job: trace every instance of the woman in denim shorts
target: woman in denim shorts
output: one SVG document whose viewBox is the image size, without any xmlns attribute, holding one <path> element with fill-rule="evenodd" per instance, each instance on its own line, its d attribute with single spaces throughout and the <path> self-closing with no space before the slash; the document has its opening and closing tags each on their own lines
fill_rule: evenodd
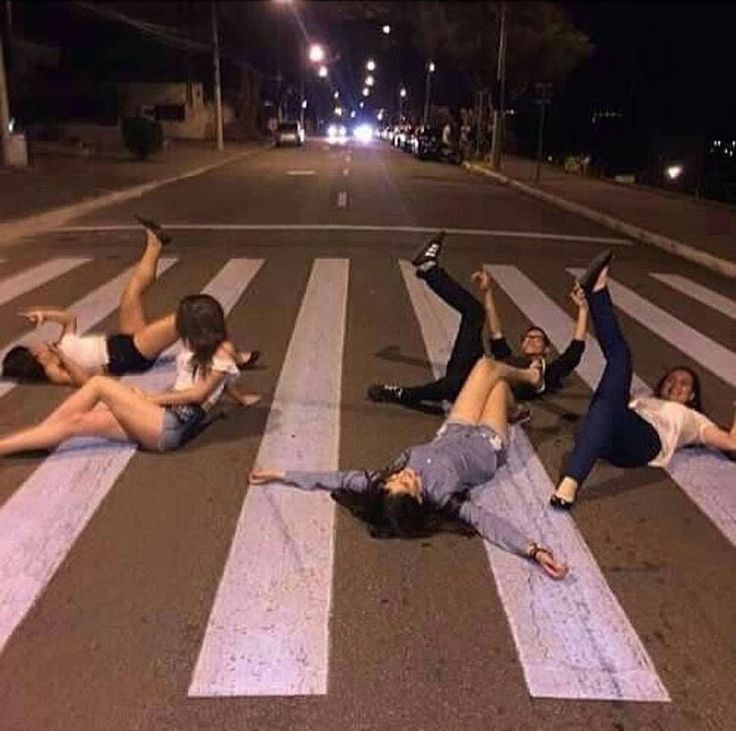
<svg viewBox="0 0 736 731">
<path fill-rule="evenodd" d="M 548 575 L 559 580 L 567 574 L 567 567 L 555 559 L 551 551 L 536 544 L 503 518 L 488 511 L 474 501 L 469 492 L 472 488 L 491 481 L 499 467 L 505 463 L 509 435 L 508 416 L 514 409 L 513 397 L 506 378 L 511 367 L 483 356 L 474 366 L 453 406 L 448 418 L 432 442 L 407 448 L 389 467 L 381 471 L 311 472 L 284 471 L 276 469 L 254 469 L 250 474 L 250 483 L 255 485 L 276 482 L 304 489 L 323 489 L 331 491 L 337 501 L 345 504 L 369 525 L 371 534 L 377 537 L 424 537 L 438 531 L 448 519 L 467 532 L 475 533 L 504 549 L 538 563 Z M 529 369 L 530 380 L 538 382 L 543 378 L 542 370 L 535 365 Z"/>
<path fill-rule="evenodd" d="M 245 406 L 255 403 L 259 396 L 240 394 L 231 383 L 240 373 L 235 360 L 238 354 L 228 338 L 222 306 L 210 295 L 192 295 L 181 300 L 176 315 L 176 329 L 185 347 L 177 358 L 177 378 L 172 390 L 157 394 L 147 393 L 106 376 L 95 376 L 65 401 L 41 423 L 0 439 L 0 456 L 27 451 L 52 448 L 73 437 L 98 437 L 116 441 L 133 442 L 149 450 L 166 451 L 177 448 L 197 432 L 208 412 L 225 392 Z"/>
</svg>

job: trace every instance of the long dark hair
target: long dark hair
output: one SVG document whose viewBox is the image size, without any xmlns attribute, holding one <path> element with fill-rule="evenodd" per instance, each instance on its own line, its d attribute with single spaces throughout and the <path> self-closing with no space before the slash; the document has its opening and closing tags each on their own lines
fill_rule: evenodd
<svg viewBox="0 0 736 731">
<path fill-rule="evenodd" d="M 176 314 L 175 325 L 177 333 L 192 351 L 192 362 L 194 375 L 201 371 L 203 377 L 208 374 L 215 353 L 222 343 L 228 339 L 224 312 L 222 307 L 216 299 L 207 294 L 198 294 L 185 297 L 180 301 Z"/>
<path fill-rule="evenodd" d="M 2 366 L 2 376 L 5 378 L 13 378 L 19 381 L 32 382 L 45 382 L 49 380 L 43 367 L 26 346 L 17 346 L 10 349 L 3 359 Z"/>
<path fill-rule="evenodd" d="M 373 538 L 425 538 L 439 532 L 450 532 L 469 537 L 477 534 L 473 528 L 458 517 L 460 508 L 467 496 L 467 492 L 457 493 L 441 508 L 425 500 L 421 503 L 408 494 L 390 494 L 386 488 L 386 481 L 404 468 L 408 459 L 408 453 L 404 452 L 382 470 L 371 472 L 366 471 L 368 486 L 365 492 L 357 493 L 345 489 L 332 492 L 331 497 L 367 525 L 369 533 Z"/>
<path fill-rule="evenodd" d="M 662 398 L 662 390 L 665 382 L 670 375 L 676 371 L 683 371 L 689 374 L 692 380 L 693 386 L 691 399 L 687 405 L 697 411 L 703 413 L 702 398 L 702 391 L 700 377 L 694 370 L 687 366 L 675 366 L 668 369 L 660 379 L 654 389 L 654 395 L 658 398 Z"/>
</svg>

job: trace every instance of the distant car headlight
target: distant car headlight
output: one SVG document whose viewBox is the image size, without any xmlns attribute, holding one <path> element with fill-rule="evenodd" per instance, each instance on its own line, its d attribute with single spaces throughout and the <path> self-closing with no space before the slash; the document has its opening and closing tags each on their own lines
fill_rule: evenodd
<svg viewBox="0 0 736 731">
<path fill-rule="evenodd" d="M 339 136 L 344 137 L 347 135 L 347 130 L 345 126 L 341 124 L 338 128 L 337 133 Z"/>
<path fill-rule="evenodd" d="M 334 124 L 330 124 L 332 125 L 329 125 L 327 131 L 328 137 L 334 137 L 338 136 L 338 126 Z"/>
<path fill-rule="evenodd" d="M 356 127 L 354 131 L 354 135 L 357 140 L 362 143 L 366 144 L 370 142 L 373 136 L 373 127 L 369 124 L 361 124 Z"/>
</svg>

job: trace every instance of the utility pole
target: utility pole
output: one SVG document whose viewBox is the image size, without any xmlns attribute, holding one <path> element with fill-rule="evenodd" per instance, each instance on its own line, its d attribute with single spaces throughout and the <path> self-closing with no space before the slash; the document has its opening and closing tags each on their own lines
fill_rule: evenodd
<svg viewBox="0 0 736 731">
<path fill-rule="evenodd" d="M 2 33 L 0 33 L 0 136 L 2 144 L 2 160 L 4 165 L 10 165 L 11 161 L 10 140 L 10 117 L 7 90 Z"/>
<path fill-rule="evenodd" d="M 216 147 L 218 151 L 223 151 L 224 147 L 223 128 L 222 101 L 221 89 L 220 56 L 217 5 L 216 0 L 211 0 L 211 5 L 213 56 L 215 121 Z"/>
<path fill-rule="evenodd" d="M 431 83 L 431 76 L 435 69 L 435 65 L 432 61 L 428 61 L 426 68 L 425 93 L 425 101 L 423 117 L 423 127 L 428 125 L 430 105 Z"/>
<path fill-rule="evenodd" d="M 501 4 L 501 12 L 496 84 L 497 99 L 495 101 L 493 115 L 493 129 L 491 149 L 491 165 L 493 169 L 499 170 L 501 166 L 501 150 L 503 134 L 504 120 L 505 89 L 506 73 L 506 56 L 507 34 L 506 24 L 507 4 L 504 0 Z"/>
<path fill-rule="evenodd" d="M 540 108 L 540 114 L 538 134 L 537 158 L 534 182 L 539 183 L 540 179 L 542 156 L 543 158 L 543 138 L 546 107 L 551 103 L 552 87 L 551 83 L 537 83 L 535 86 L 537 94 L 535 102 Z"/>
</svg>

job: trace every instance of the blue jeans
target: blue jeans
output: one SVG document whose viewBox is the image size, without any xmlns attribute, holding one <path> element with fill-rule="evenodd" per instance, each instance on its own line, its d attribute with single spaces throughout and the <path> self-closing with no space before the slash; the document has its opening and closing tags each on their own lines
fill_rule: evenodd
<svg viewBox="0 0 736 731">
<path fill-rule="evenodd" d="M 635 467 L 647 465 L 660 451 L 661 443 L 657 432 L 649 423 L 628 407 L 633 369 L 630 349 L 621 332 L 613 307 L 608 288 L 590 294 L 588 300 L 590 313 L 600 345 L 606 360 L 606 365 L 587 412 L 578 429 L 574 449 L 563 474 L 576 480 L 579 485 L 585 480 L 598 459 L 603 459 L 618 467 Z"/>
</svg>

